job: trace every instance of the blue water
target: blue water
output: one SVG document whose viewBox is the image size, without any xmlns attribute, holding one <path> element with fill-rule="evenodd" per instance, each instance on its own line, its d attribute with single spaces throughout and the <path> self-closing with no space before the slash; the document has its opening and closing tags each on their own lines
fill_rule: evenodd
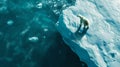
<svg viewBox="0 0 120 67">
<path fill-rule="evenodd" d="M 0 0 L 0 67 L 86 67 L 82 65 L 86 63 L 82 62 L 81 62 L 76 54 L 72 52 L 72 51 L 63 41 L 60 35 L 56 29 L 55 27 L 55 23 L 56 23 L 62 10 L 72 5 L 74 5 L 75 0 L 59 0 L 61 1 L 53 0 Z M 37 4 L 40 3 L 42 4 L 41 8 L 38 7 Z M 66 5 L 64 8 L 63 5 Z M 58 6 L 53 6 L 56 5 Z"/>
</svg>

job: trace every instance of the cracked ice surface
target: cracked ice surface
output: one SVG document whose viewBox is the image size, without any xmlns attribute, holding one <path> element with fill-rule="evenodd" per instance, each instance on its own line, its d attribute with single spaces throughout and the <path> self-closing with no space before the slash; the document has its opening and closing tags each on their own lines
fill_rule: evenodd
<svg viewBox="0 0 120 67">
<path fill-rule="evenodd" d="M 87 63 L 89 67 L 118 67 L 120 64 L 120 19 L 120 8 L 119 3 L 120 5 L 120 0 L 110 0 L 112 1 L 106 0 L 76 0 L 76 4 L 75 5 L 68 8 L 64 10 L 63 11 L 60 17 L 58 22 L 56 24 L 58 30 L 61 34 L 62 35 L 65 42 L 66 43 L 70 46 L 73 51 L 79 56 L 81 60 Z M 75 37 L 76 35 L 74 34 L 75 32 L 78 28 L 80 23 L 80 19 L 76 16 L 79 15 L 81 15 L 86 18 L 89 22 L 89 28 L 86 34 L 80 39 L 77 38 L 79 37 Z"/>
</svg>

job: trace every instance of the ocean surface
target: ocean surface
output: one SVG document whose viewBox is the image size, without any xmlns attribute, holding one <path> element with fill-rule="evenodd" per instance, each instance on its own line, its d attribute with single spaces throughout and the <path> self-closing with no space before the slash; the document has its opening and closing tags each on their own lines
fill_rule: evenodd
<svg viewBox="0 0 120 67">
<path fill-rule="evenodd" d="M 62 39 L 61 35 L 58 32 L 55 26 L 56 21 L 57 22 L 62 10 L 72 5 L 74 5 L 75 1 L 76 0 L 0 0 L 0 67 L 87 67 L 87 66 L 84 62 L 80 61 L 78 56 L 66 45 Z"/>
</svg>

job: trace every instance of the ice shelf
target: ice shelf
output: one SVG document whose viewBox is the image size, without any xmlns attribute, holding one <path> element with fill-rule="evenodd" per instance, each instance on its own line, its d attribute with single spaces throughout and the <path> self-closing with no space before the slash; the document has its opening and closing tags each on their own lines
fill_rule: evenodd
<svg viewBox="0 0 120 67">
<path fill-rule="evenodd" d="M 110 0 L 112 1 L 106 0 L 76 0 L 76 4 L 75 5 L 68 8 L 62 11 L 62 13 L 60 16 L 59 20 L 56 24 L 56 26 L 61 35 L 62 35 L 63 39 L 67 45 L 69 45 L 72 50 L 78 55 L 80 59 L 88 64 L 88 67 L 116 67 L 120 66 L 120 19 L 120 10 L 119 3 L 120 5 L 120 0 Z M 85 34 L 79 34 L 79 36 L 78 37 L 75 33 L 78 28 L 80 25 L 80 21 L 81 19 L 76 15 L 80 15 L 82 16 L 87 20 L 89 24 L 89 28 Z"/>
</svg>

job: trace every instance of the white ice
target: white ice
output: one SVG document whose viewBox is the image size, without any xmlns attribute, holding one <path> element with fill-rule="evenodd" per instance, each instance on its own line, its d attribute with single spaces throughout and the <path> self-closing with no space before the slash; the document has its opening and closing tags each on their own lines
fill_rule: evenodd
<svg viewBox="0 0 120 67">
<path fill-rule="evenodd" d="M 62 35 L 63 39 L 67 45 L 69 45 L 72 50 L 79 56 L 80 60 L 81 60 L 87 63 L 88 67 L 119 67 L 120 65 L 120 5 L 120 0 L 76 0 L 76 4 L 75 5 L 68 8 L 64 10 L 60 16 L 59 20 L 56 24 L 56 26 L 61 35 Z M 75 34 L 75 33 L 79 26 L 80 22 L 80 18 L 77 17 L 77 15 L 81 15 L 89 21 L 89 29 L 88 29 L 86 34 L 80 39 Z"/>
</svg>

